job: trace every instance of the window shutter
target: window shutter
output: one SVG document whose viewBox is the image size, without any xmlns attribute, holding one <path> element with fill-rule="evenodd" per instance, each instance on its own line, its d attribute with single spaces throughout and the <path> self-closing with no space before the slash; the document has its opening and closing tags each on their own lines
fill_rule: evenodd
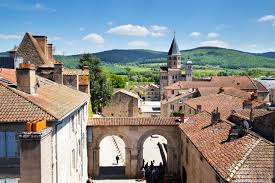
<svg viewBox="0 0 275 183">
<path fill-rule="evenodd" d="M 17 149 L 16 134 L 15 132 L 6 132 L 7 142 L 7 156 L 10 157 L 15 157 L 16 155 Z"/>
<path fill-rule="evenodd" d="M 5 157 L 6 155 L 6 143 L 5 132 L 0 132 L 0 157 Z M 2 183 L 1 180 L 0 183 Z"/>
</svg>

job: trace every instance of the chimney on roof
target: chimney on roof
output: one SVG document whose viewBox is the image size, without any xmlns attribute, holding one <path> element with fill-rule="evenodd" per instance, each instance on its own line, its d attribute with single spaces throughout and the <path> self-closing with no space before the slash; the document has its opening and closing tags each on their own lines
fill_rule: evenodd
<svg viewBox="0 0 275 183">
<path fill-rule="evenodd" d="M 35 38 L 44 54 L 47 58 L 48 55 L 48 51 L 47 40 L 47 36 L 32 36 Z"/>
<path fill-rule="evenodd" d="M 57 62 L 55 63 L 54 64 L 53 78 L 54 82 L 55 82 L 59 84 L 63 84 L 63 74 L 64 70 L 63 63 L 61 62 Z"/>
<path fill-rule="evenodd" d="M 196 114 L 201 112 L 202 110 L 202 105 L 197 105 L 196 108 Z"/>
<path fill-rule="evenodd" d="M 220 87 L 219 90 L 218 94 L 223 93 L 224 92 L 224 88 L 222 87 Z"/>
<path fill-rule="evenodd" d="M 243 103 L 243 109 L 252 109 L 252 102 L 248 100 L 244 100 Z"/>
<path fill-rule="evenodd" d="M 37 81 L 36 76 L 35 69 L 34 65 L 33 65 L 29 63 L 21 63 L 20 65 L 19 63 L 19 68 L 16 69 L 17 88 L 19 90 L 29 94 L 35 94 L 37 89 Z"/>
<path fill-rule="evenodd" d="M 218 111 L 218 107 L 215 111 L 215 108 L 213 112 L 212 110 L 211 117 L 211 124 L 213 125 L 217 124 L 220 120 L 220 112 Z"/>
<path fill-rule="evenodd" d="M 48 60 L 52 61 L 53 59 L 53 45 L 51 44 L 47 44 L 47 51 L 48 55 L 47 56 Z"/>
<path fill-rule="evenodd" d="M 89 70 L 89 66 L 83 66 L 82 70 Z"/>
</svg>

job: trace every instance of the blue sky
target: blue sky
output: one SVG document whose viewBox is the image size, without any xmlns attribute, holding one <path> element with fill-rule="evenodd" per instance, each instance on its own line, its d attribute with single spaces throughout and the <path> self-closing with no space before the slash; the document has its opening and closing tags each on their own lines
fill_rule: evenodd
<svg viewBox="0 0 275 183">
<path fill-rule="evenodd" d="M 178 44 L 181 50 L 194 48 L 200 46 L 219 46 L 253 52 L 260 52 L 275 51 L 275 0 L 153 0 L 80 0 L 76 1 L 64 0 L 50 0 L 44 1 L 24 0 L 0 0 L 0 18 L 1 22 L 0 35 L 0 51 L 6 51 L 19 44 L 25 32 L 29 32 L 39 35 L 47 35 L 51 43 L 55 44 L 55 50 L 56 54 L 64 53 L 65 55 L 87 52 L 95 52 L 112 49 L 130 49 L 134 48 L 149 49 L 164 51 L 168 50 L 175 30 Z"/>
</svg>

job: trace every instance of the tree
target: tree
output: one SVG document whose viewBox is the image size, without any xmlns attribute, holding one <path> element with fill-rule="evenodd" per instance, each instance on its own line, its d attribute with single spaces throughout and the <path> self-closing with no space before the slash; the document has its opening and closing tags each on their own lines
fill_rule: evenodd
<svg viewBox="0 0 275 183">
<path fill-rule="evenodd" d="M 93 112 L 96 112 L 101 111 L 102 107 L 106 106 L 111 100 L 112 94 L 112 86 L 111 82 L 107 80 L 106 74 L 102 71 L 101 65 L 101 60 L 94 55 L 90 54 L 83 54 L 79 61 L 81 69 L 84 66 L 88 66 L 90 73 L 90 92 L 92 108 Z"/>
<path fill-rule="evenodd" d="M 113 74 L 110 76 L 110 80 L 112 83 L 113 88 L 125 88 L 127 79 L 126 77 L 121 76 Z"/>
</svg>

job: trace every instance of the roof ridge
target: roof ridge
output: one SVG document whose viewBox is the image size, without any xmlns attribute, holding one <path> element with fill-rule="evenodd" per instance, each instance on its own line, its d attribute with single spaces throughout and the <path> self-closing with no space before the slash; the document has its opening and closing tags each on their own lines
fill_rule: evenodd
<svg viewBox="0 0 275 183">
<path fill-rule="evenodd" d="M 226 179 L 226 181 L 230 181 L 241 167 L 242 167 L 247 159 L 250 155 L 253 150 L 253 149 L 263 140 L 259 138 L 247 151 L 241 160 L 240 160 L 234 164 L 233 165 L 232 167 L 228 169 L 231 173 L 230 174 Z"/>
<path fill-rule="evenodd" d="M 20 93 L 20 92 L 16 90 L 11 88 L 11 87 L 3 85 L 5 84 L 0 83 L 0 85 L 4 86 L 4 87 L 20 97 L 24 98 L 26 100 L 32 104 L 39 108 L 45 112 L 49 115 L 56 119 L 58 118 L 54 115 L 50 113 L 45 109 L 29 99 L 25 96 Z"/>
</svg>

